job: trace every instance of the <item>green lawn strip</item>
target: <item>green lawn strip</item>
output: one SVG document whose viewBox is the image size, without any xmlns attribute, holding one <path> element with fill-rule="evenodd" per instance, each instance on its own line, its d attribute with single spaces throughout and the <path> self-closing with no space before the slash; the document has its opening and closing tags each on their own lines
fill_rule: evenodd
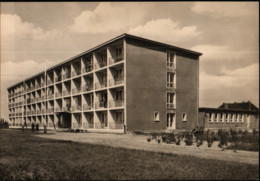
<svg viewBox="0 0 260 181">
<path fill-rule="evenodd" d="M 33 136 L 35 134 L 39 134 L 27 131 L 23 132 L 21 131 L 0 129 L 0 180 L 20 179 L 42 179 L 46 180 L 50 179 L 81 180 L 93 179 L 96 180 L 122 180 L 126 179 L 151 180 L 166 179 L 171 180 L 182 179 L 229 179 L 227 180 L 256 179 L 258 176 L 258 170 L 259 166 L 241 163 L 203 159 L 190 156 L 161 153 L 137 150 L 133 150 L 122 148 L 115 148 L 107 146 L 86 144 L 67 141 L 46 139 Z"/>
</svg>

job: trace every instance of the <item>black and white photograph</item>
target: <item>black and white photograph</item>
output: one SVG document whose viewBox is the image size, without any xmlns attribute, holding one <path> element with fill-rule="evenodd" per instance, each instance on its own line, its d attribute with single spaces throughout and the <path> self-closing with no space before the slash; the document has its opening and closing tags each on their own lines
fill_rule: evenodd
<svg viewBox="0 0 260 181">
<path fill-rule="evenodd" d="M 0 180 L 259 180 L 259 1 L 155 1 L 117 2 L 87 1 L 85 2 L 0 2 L 0 96 L 1 100 L 0 119 Z"/>
</svg>

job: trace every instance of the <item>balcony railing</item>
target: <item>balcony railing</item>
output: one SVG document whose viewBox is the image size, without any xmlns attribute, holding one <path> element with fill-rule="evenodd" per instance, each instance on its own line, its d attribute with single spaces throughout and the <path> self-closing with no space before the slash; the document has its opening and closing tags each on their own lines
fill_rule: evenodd
<svg viewBox="0 0 260 181">
<path fill-rule="evenodd" d="M 70 95 L 70 91 L 63 91 L 63 96 L 65 96 Z"/>
<path fill-rule="evenodd" d="M 45 82 L 42 82 L 41 85 L 43 88 L 45 86 Z"/>
<path fill-rule="evenodd" d="M 62 110 L 62 108 L 60 107 L 56 108 L 55 109 L 56 112 L 61 112 Z"/>
<path fill-rule="evenodd" d="M 81 111 L 81 105 L 75 105 L 73 106 L 72 107 L 72 111 Z"/>
<path fill-rule="evenodd" d="M 63 75 L 63 80 L 69 79 L 70 77 L 70 73 L 67 73 Z"/>
<path fill-rule="evenodd" d="M 123 129 L 124 128 L 124 124 L 122 123 L 114 123 L 110 122 L 109 124 L 109 128 L 112 129 Z M 122 122 L 123 122 L 123 121 L 122 120 Z"/>
<path fill-rule="evenodd" d="M 45 112 L 45 110 L 41 110 L 41 113 L 44 114 Z"/>
<path fill-rule="evenodd" d="M 93 69 L 93 65 L 86 65 L 86 67 L 82 68 L 82 73 L 91 72 Z"/>
<path fill-rule="evenodd" d="M 71 106 L 69 105 L 66 106 L 61 109 L 64 111 L 71 111 Z"/>
<path fill-rule="evenodd" d="M 55 82 L 58 82 L 62 80 L 62 76 L 60 75 L 59 75 L 55 78 Z"/>
<path fill-rule="evenodd" d="M 91 104 L 84 104 L 83 106 L 83 110 L 89 110 L 93 109 L 93 103 L 89 103 Z"/>
<path fill-rule="evenodd" d="M 89 91 L 93 90 L 93 84 L 91 84 L 83 86 L 83 91 L 86 92 L 84 91 Z"/>
<path fill-rule="evenodd" d="M 58 98 L 62 96 L 62 93 L 60 92 L 56 92 L 58 93 L 55 93 L 56 98 Z"/>
<path fill-rule="evenodd" d="M 40 88 L 40 85 L 37 84 L 35 87 L 36 89 Z"/>
<path fill-rule="evenodd" d="M 175 108 L 175 104 L 173 103 L 167 103 L 167 108 L 170 109 L 174 109 Z"/>
<path fill-rule="evenodd" d="M 81 92 L 81 88 L 77 89 L 79 88 L 73 88 L 72 91 L 73 94 L 76 94 Z"/>
<path fill-rule="evenodd" d="M 36 111 L 32 111 L 32 115 L 35 115 L 36 113 Z"/>
<path fill-rule="evenodd" d="M 87 124 L 83 122 L 83 128 L 87 129 L 88 128 L 94 128 L 94 125 L 92 120 L 92 123 L 89 123 Z"/>
<path fill-rule="evenodd" d="M 54 108 L 49 108 L 48 111 L 48 113 L 53 113 L 54 112 Z"/>
<path fill-rule="evenodd" d="M 99 89 L 102 88 L 107 87 L 107 82 L 99 82 L 101 83 L 96 83 L 95 85 L 95 89 Z"/>
<path fill-rule="evenodd" d="M 113 64 L 119 62 L 123 60 L 123 59 L 122 55 L 121 57 L 114 58 L 112 57 L 109 58 L 109 64 Z"/>
<path fill-rule="evenodd" d="M 43 101 L 44 100 L 46 99 L 46 95 L 45 95 L 41 97 Z"/>
<path fill-rule="evenodd" d="M 53 84 L 53 80 L 48 80 L 47 83 L 47 85 Z"/>
<path fill-rule="evenodd" d="M 113 100 L 109 102 L 109 107 L 123 107 L 124 105 L 124 100 Z"/>
<path fill-rule="evenodd" d="M 95 107 L 96 109 L 101 108 L 107 108 L 107 102 L 97 102 L 96 104 L 95 102 Z"/>
<path fill-rule="evenodd" d="M 103 62 L 99 63 L 95 63 L 95 69 L 103 68 L 103 67 L 107 66 L 107 63 L 106 62 Z"/>
<path fill-rule="evenodd" d="M 72 77 L 73 77 L 77 76 L 81 74 L 80 70 L 75 70 L 77 71 L 72 71 Z"/>
<path fill-rule="evenodd" d="M 54 98 L 54 94 L 48 94 L 48 99 L 50 99 Z"/>
<path fill-rule="evenodd" d="M 37 97 L 36 99 L 36 103 L 37 102 L 41 100 L 41 97 Z"/>
<path fill-rule="evenodd" d="M 37 114 L 41 114 L 41 110 L 37 110 Z"/>
<path fill-rule="evenodd" d="M 119 85 L 124 83 L 124 77 L 120 77 L 116 79 L 110 79 L 109 82 L 109 86 Z"/>
</svg>

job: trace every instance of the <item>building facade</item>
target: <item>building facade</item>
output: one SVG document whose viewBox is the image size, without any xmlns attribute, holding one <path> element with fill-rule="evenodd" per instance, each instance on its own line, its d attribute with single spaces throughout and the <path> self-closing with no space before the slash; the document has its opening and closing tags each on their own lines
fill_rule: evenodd
<svg viewBox="0 0 260 181">
<path fill-rule="evenodd" d="M 22 126 L 25 122 L 28 127 L 33 123 L 57 129 L 61 128 L 80 129 L 84 129 L 90 131 L 98 131 L 119 132 L 139 130 L 191 129 L 198 125 L 198 106 L 199 84 L 199 57 L 203 54 L 196 52 L 127 34 L 123 34 L 94 48 L 52 67 L 8 88 L 9 116 L 12 126 Z"/>
<path fill-rule="evenodd" d="M 236 128 L 252 130 L 253 129 L 259 129 L 259 109 L 249 101 L 248 102 L 236 103 L 224 103 L 220 106 L 217 108 L 199 108 L 199 126 L 203 126 L 204 128 L 215 129 L 224 128 L 222 129 L 229 128 Z"/>
</svg>

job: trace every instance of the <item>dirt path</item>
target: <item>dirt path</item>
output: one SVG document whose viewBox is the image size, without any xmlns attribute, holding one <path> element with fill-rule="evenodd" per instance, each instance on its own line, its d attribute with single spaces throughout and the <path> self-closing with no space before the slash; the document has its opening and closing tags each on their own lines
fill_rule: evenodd
<svg viewBox="0 0 260 181">
<path fill-rule="evenodd" d="M 255 164 L 259 164 L 259 152 L 239 151 L 235 152 L 231 150 L 220 151 L 222 150 L 217 147 L 218 142 L 214 142 L 212 148 L 208 149 L 205 141 L 202 146 L 198 148 L 194 146 L 190 147 L 191 146 L 184 146 L 183 142 L 180 146 L 173 144 L 160 143 L 159 145 L 156 141 L 148 142 L 146 140 L 147 136 L 140 135 L 136 135 L 126 134 L 128 135 L 120 134 L 112 134 L 90 133 L 73 133 L 57 132 L 53 134 L 41 134 L 36 136 L 47 138 L 62 140 L 69 140 L 77 142 L 106 145 L 109 146 L 126 148 L 131 149 L 146 150 L 151 151 L 171 153 L 178 154 L 194 156 L 202 158 L 223 160 L 226 161 L 232 161 L 246 163 Z"/>
</svg>

